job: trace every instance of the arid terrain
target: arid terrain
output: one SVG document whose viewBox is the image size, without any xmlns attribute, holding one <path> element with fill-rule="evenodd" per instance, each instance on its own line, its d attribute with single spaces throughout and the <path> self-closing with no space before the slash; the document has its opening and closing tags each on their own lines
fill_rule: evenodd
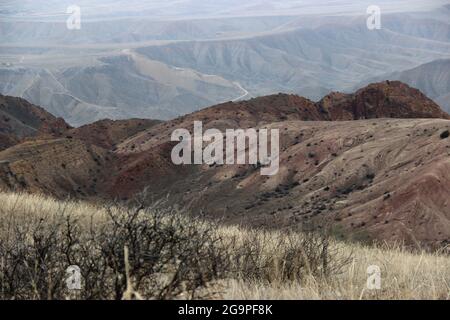
<svg viewBox="0 0 450 320">
<path fill-rule="evenodd" d="M 181 212 L 160 212 L 154 208 L 140 210 L 109 206 L 97 206 L 83 202 L 61 201 L 36 195 L 0 193 L 0 256 L 3 260 L 0 299 L 192 299 L 242 299 L 246 300 L 287 299 L 313 300 L 320 299 L 352 300 L 365 299 L 427 299 L 450 300 L 450 258 L 441 251 L 433 253 L 418 251 L 412 252 L 399 245 L 363 246 L 359 244 L 337 241 L 324 235 L 270 231 L 233 226 L 227 227 L 187 217 Z M 75 264 L 81 268 L 83 290 L 76 294 L 67 290 L 64 280 L 66 267 Z M 382 282 L 376 291 L 367 286 L 370 267 L 378 267 Z M 126 246 L 129 250 L 129 257 L 123 253 Z"/>
<path fill-rule="evenodd" d="M 168 120 L 226 101 L 236 101 L 283 92 L 300 95 L 316 101 L 331 91 L 352 92 L 366 84 L 386 80 L 400 80 L 420 89 L 447 111 L 449 86 L 444 77 L 450 72 L 449 65 L 438 62 L 450 58 L 450 7 L 447 0 L 378 0 L 376 4 L 382 8 L 382 28 L 374 30 L 367 29 L 367 7 L 374 5 L 371 1 L 319 0 L 312 1 L 282 0 L 265 1 L 255 0 L 243 2 L 231 0 L 205 2 L 196 0 L 178 1 L 122 1 L 115 0 L 77 1 L 81 9 L 81 29 L 69 30 L 65 24 L 70 15 L 65 13 L 71 1 L 31 1 L 17 0 L 0 2 L 0 37 L 2 45 L 0 56 L 0 94 L 21 97 L 64 119 L 72 126 L 79 126 L 106 118 L 113 119 L 145 118 Z"/>
<path fill-rule="evenodd" d="M 436 60 L 419 66 L 409 70 L 405 70 L 400 72 L 396 72 L 379 77 L 370 79 L 366 82 L 368 83 L 383 80 L 399 80 L 413 87 L 417 88 L 442 107 L 445 111 L 450 111 L 450 59 L 443 59 L 441 60 Z"/>
<path fill-rule="evenodd" d="M 186 0 L 34 0 L 4 0 L 0 2 L 0 300 L 195 300 L 236 299 L 240 300 L 293 299 L 298 300 L 417 299 L 450 300 L 450 0 Z"/>
<path fill-rule="evenodd" d="M 353 94 L 331 93 L 316 103 L 295 95 L 280 94 L 218 105 L 166 122 L 146 120 L 102 121 L 77 128 L 73 128 L 39 108 L 21 99 L 2 97 L 2 134 L 5 144 L 0 154 L 0 187 L 7 191 L 42 193 L 63 199 L 69 197 L 96 202 L 108 200 L 127 201 L 146 188 L 155 200 L 168 198 L 170 203 L 195 215 L 202 213 L 208 217 L 221 219 L 227 223 L 236 223 L 256 227 L 302 229 L 305 225 L 331 223 L 335 234 L 339 237 L 364 241 L 402 242 L 416 248 L 443 248 L 450 242 L 449 190 L 450 177 L 447 173 L 450 165 L 450 116 L 418 90 L 396 81 L 385 81 L 364 87 Z M 205 128 L 275 128 L 280 130 L 280 170 L 276 176 L 262 176 L 254 165 L 193 165 L 175 166 L 171 160 L 171 133 L 177 128 L 191 129 L 194 121 L 202 121 Z M 14 113 L 18 106 L 24 111 Z"/>
</svg>

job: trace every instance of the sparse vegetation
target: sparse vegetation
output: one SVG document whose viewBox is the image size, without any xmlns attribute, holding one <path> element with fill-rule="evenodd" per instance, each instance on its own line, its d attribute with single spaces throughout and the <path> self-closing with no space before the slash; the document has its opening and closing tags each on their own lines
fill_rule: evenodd
<svg viewBox="0 0 450 320">
<path fill-rule="evenodd" d="M 443 139 L 448 139 L 446 138 L 450 137 L 450 131 L 448 130 L 445 131 L 440 134 L 440 138 Z"/>
<path fill-rule="evenodd" d="M 0 288 L 0 299 L 63 299 L 72 297 L 65 284 L 66 270 L 69 266 L 76 265 L 82 270 L 84 288 L 76 297 L 83 299 L 121 299 L 132 291 L 138 297 L 162 299 L 208 297 L 221 291 L 219 282 L 234 279 L 260 279 L 269 283 L 276 281 L 298 281 L 306 276 L 327 277 L 346 264 L 347 260 L 336 256 L 337 250 L 331 247 L 330 239 L 326 234 L 308 233 L 300 235 L 293 233 L 280 235 L 257 230 L 249 231 L 222 227 L 215 223 L 187 217 L 174 211 L 142 206 L 143 201 L 139 201 L 130 206 L 105 206 L 98 208 L 77 202 L 61 202 L 29 195 L 1 194 L 3 206 L 0 210 Z"/>
<path fill-rule="evenodd" d="M 176 299 L 207 298 L 255 299 L 331 299 L 386 298 L 401 299 L 408 298 L 449 299 L 450 257 L 436 253 L 411 253 L 400 247 L 367 247 L 332 240 L 326 232 L 318 233 L 274 232 L 222 226 L 218 224 L 184 216 L 176 212 L 154 208 L 145 208 L 138 203 L 132 207 L 112 206 L 98 208 L 81 202 L 62 202 L 33 195 L 0 194 L 0 299 L 105 299 L 138 298 Z M 365 288 L 367 276 L 366 267 L 378 264 L 383 271 L 383 286 L 381 290 L 369 291 Z M 76 264 L 81 268 L 83 289 L 79 291 L 69 291 L 66 286 L 66 268 Z"/>
<path fill-rule="evenodd" d="M 189 220 L 171 211 L 145 209 L 141 206 L 130 208 L 110 206 L 99 209 L 78 203 L 65 203 L 42 199 L 32 196 L 3 195 L 0 217 L 0 258 L 1 262 L 0 275 L 0 299 L 64 299 L 70 297 L 64 281 L 66 269 L 72 265 L 78 265 L 82 271 L 84 288 L 78 297 L 84 299 L 121 299 L 126 291 L 140 292 L 150 298 L 167 299 L 183 294 L 193 298 L 198 288 L 204 287 L 212 281 L 224 277 L 229 267 L 222 237 L 210 225 L 200 220 Z M 124 275 L 127 264 L 132 280 Z M 125 259 L 124 254 L 125 247 L 129 252 L 129 259 Z"/>
</svg>

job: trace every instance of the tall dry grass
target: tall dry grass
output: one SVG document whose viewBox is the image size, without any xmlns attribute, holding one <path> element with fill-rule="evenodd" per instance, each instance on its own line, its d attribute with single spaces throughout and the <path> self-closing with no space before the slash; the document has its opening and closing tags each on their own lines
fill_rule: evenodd
<svg viewBox="0 0 450 320">
<path fill-rule="evenodd" d="M 208 237 L 208 242 L 217 241 L 217 246 L 207 247 L 222 251 L 218 260 L 205 259 L 217 272 L 218 277 L 208 277 L 209 284 L 201 286 L 197 296 L 178 291 L 167 298 L 190 298 L 195 297 L 233 299 L 450 299 L 450 257 L 444 254 L 423 252 L 413 253 L 400 246 L 377 246 L 367 247 L 359 244 L 339 242 L 322 236 L 300 234 L 285 232 L 272 232 L 235 227 L 226 227 L 202 222 L 193 224 L 191 234 L 202 235 L 207 229 L 215 234 Z M 45 223 L 52 224 L 51 218 L 63 213 L 78 220 L 77 228 L 82 229 L 97 228 L 108 224 L 109 211 L 113 210 L 119 214 L 125 209 L 117 207 L 110 208 L 98 207 L 82 202 L 60 201 L 35 195 L 0 193 L 0 244 L 4 246 L 6 239 L 10 239 L 11 234 L 22 230 L 25 226 L 22 222 L 30 219 L 34 223 L 25 225 L 32 229 L 33 224 Z M 135 290 L 137 295 L 147 298 L 155 298 L 146 294 L 145 286 L 135 287 L 133 283 L 137 275 L 147 276 L 138 268 L 147 268 L 145 264 L 127 267 L 125 263 L 113 272 L 123 284 L 120 292 L 101 298 L 115 298 L 126 295 Z M 367 286 L 368 275 L 367 268 L 373 265 L 379 266 L 381 273 L 381 288 L 377 290 L 369 290 Z M 128 244 L 125 239 L 116 249 L 119 258 L 128 257 Z M 47 298 L 39 295 L 39 283 L 34 283 L 24 289 L 35 290 L 37 295 L 30 294 L 29 298 Z M 4 271 L 5 264 L 3 259 L 0 266 L 1 291 L 5 283 Z M 163 278 L 168 276 L 169 267 L 158 273 L 148 273 L 153 277 Z M 177 223 L 189 224 L 192 219 L 183 215 Z M 58 266 L 63 269 L 55 275 L 63 277 L 65 264 Z M 24 243 L 15 243 L 20 249 Z M 142 282 L 146 284 L 150 280 L 143 278 Z M 206 252 L 203 248 L 198 247 L 199 252 Z M 25 231 L 24 242 L 28 241 Z M 184 241 L 181 236 L 177 241 Z M 205 268 L 205 275 L 210 275 Z M 179 283 L 180 288 L 184 285 Z"/>
<path fill-rule="evenodd" d="M 366 247 L 356 244 L 344 244 L 345 252 L 352 252 L 351 264 L 345 265 L 340 274 L 333 275 L 326 279 L 307 276 L 303 280 L 292 282 L 280 282 L 248 281 L 240 279 L 229 282 L 227 291 L 222 296 L 226 299 L 348 299 L 352 300 L 381 299 L 393 299 L 397 300 L 414 299 L 424 299 L 428 300 L 443 299 L 450 300 L 450 257 L 431 253 L 412 253 L 399 246 Z M 374 265 L 379 266 L 381 270 L 381 290 L 369 290 L 367 285 L 368 277 L 368 267 Z"/>
</svg>

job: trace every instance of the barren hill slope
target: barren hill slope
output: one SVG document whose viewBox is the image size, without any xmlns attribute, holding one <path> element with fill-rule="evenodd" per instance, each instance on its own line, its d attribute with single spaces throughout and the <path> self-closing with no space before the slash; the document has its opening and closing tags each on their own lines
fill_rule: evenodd
<svg viewBox="0 0 450 320">
<path fill-rule="evenodd" d="M 159 123 L 134 120 L 127 123 L 104 121 L 66 132 L 63 138 L 29 141 L 0 152 L 0 188 L 41 192 L 63 197 L 67 195 L 93 199 L 128 199 L 146 187 L 154 199 L 169 197 L 170 204 L 182 206 L 195 213 L 202 211 L 213 217 L 220 217 L 229 222 L 279 228 L 300 226 L 306 223 L 330 221 L 338 233 L 366 239 L 397 240 L 434 246 L 446 245 L 450 240 L 450 219 L 448 205 L 450 191 L 450 125 L 449 116 L 419 91 L 399 82 L 384 82 L 370 85 L 350 95 L 333 93 L 317 103 L 294 95 L 278 94 L 235 103 L 231 102 L 212 107 L 171 121 Z M 175 166 L 171 160 L 171 150 L 175 143 L 170 141 L 171 133 L 178 128 L 192 129 L 193 121 L 202 121 L 204 128 L 230 129 L 235 128 L 275 128 L 280 130 L 280 170 L 276 176 L 262 176 L 258 167 L 249 165 L 197 165 Z"/>
<path fill-rule="evenodd" d="M 383 81 L 385 82 L 373 83 L 358 90 L 353 94 L 332 93 L 324 97 L 318 104 L 320 108 L 325 110 L 329 115 L 329 120 L 353 120 L 375 118 L 441 118 L 450 119 L 449 115 L 445 112 L 435 103 L 420 91 L 400 81 Z"/>
<path fill-rule="evenodd" d="M 24 99 L 0 95 L 0 150 L 11 146 L 16 143 L 21 139 L 34 136 L 41 134 L 48 134 L 57 136 L 71 127 L 62 119 L 55 117 L 40 107 L 31 104 Z"/>
<path fill-rule="evenodd" d="M 268 128 L 279 128 L 282 134 L 280 173 L 272 177 L 261 176 L 259 169 L 252 166 L 215 166 L 171 167 L 168 144 L 153 144 L 146 153 L 128 158 L 133 160 L 125 164 L 123 171 L 119 171 L 118 184 L 109 184 L 117 195 L 125 195 L 143 182 L 139 177 L 147 181 L 140 187 L 147 186 L 153 194 L 163 197 L 169 195 L 173 203 L 188 206 L 195 212 L 203 211 L 231 222 L 244 223 L 259 226 L 288 227 L 326 218 L 350 233 L 355 233 L 360 237 L 373 237 L 384 239 L 405 241 L 409 243 L 424 242 L 435 245 L 448 243 L 450 235 L 449 199 L 450 195 L 450 139 L 441 139 L 441 134 L 450 129 L 450 121 L 438 119 L 378 119 L 374 120 L 331 122 L 289 121 L 268 124 Z M 155 156 L 159 161 L 153 168 Z"/>
<path fill-rule="evenodd" d="M 117 144 L 139 132 L 147 129 L 161 122 L 158 120 L 140 119 L 118 120 L 113 120 L 105 119 L 93 123 L 69 130 L 66 135 L 69 136 L 74 137 L 94 145 L 107 149 L 112 149 Z"/>
<path fill-rule="evenodd" d="M 28 141 L 0 152 L 0 189 L 50 194 L 59 198 L 73 197 L 78 198 L 96 195 L 98 188 L 97 184 L 105 180 L 108 171 L 106 167 L 112 155 L 108 156 L 108 150 L 87 144 L 81 141 L 63 138 L 57 139 Z"/>
<path fill-rule="evenodd" d="M 31 192 L 39 192 L 56 196 L 62 198 L 69 196 L 76 197 L 96 197 L 101 186 L 113 169 L 115 164 L 115 156 L 110 150 L 125 139 L 160 122 L 146 119 L 134 119 L 117 121 L 103 120 L 77 128 L 72 128 L 61 119 L 55 117 L 41 108 L 29 103 L 24 99 L 0 96 L 0 188 L 10 190 L 25 190 Z"/>
</svg>

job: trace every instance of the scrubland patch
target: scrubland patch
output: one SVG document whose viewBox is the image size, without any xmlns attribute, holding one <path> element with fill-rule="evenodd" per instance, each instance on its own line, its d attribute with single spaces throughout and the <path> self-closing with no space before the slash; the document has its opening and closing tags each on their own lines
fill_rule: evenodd
<svg viewBox="0 0 450 320">
<path fill-rule="evenodd" d="M 325 232 L 294 233 L 286 230 L 277 232 L 226 226 L 186 215 L 176 211 L 142 206 L 139 201 L 130 206 L 110 205 L 95 206 L 84 202 L 60 201 L 36 195 L 1 193 L 0 201 L 0 299 L 219 299 L 450 299 L 450 257 L 442 253 L 411 252 L 400 246 L 367 246 L 336 241 Z M 68 266 L 80 266 L 82 290 L 69 290 L 66 283 Z M 367 267 L 377 265 L 381 272 L 381 288 L 370 291 L 367 286 Z"/>
</svg>

